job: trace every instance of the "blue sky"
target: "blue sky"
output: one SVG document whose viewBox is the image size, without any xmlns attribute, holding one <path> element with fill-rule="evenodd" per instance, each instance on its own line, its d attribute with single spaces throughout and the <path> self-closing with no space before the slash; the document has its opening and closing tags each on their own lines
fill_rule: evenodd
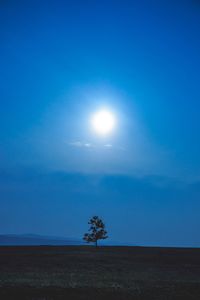
<svg viewBox="0 0 200 300">
<path fill-rule="evenodd" d="M 110 233 L 110 239 L 144 245 L 161 245 L 200 246 L 200 240 L 197 230 L 200 224 L 197 212 L 200 208 L 200 149 L 199 132 L 200 90 L 199 85 L 200 71 L 200 41 L 199 37 L 200 25 L 200 6 L 198 1 L 75 1 L 5 1 L 0 4 L 0 100 L 1 104 L 0 117 L 0 233 L 35 233 L 66 236 L 81 237 L 87 227 L 87 219 L 94 214 L 104 217 Z M 113 134 L 101 138 L 92 132 L 89 120 L 93 113 L 106 105 L 117 117 L 117 126 Z"/>
</svg>

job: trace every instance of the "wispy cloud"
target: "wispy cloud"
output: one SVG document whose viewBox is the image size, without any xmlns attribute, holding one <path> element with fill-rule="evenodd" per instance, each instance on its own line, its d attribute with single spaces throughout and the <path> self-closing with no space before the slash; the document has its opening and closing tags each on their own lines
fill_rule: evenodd
<svg viewBox="0 0 200 300">
<path fill-rule="evenodd" d="M 68 144 L 69 146 L 81 148 L 82 147 L 91 148 L 95 146 L 88 142 L 76 141 L 72 141 L 74 142 L 69 142 Z"/>
<path fill-rule="evenodd" d="M 108 148 L 112 148 L 113 147 L 112 144 L 105 144 L 104 147 Z"/>
<path fill-rule="evenodd" d="M 125 148 L 126 147 L 120 146 L 116 146 L 110 143 L 102 144 L 97 144 L 89 142 L 77 141 L 73 141 L 71 142 L 67 142 L 68 145 L 72 147 L 83 148 L 97 149 L 101 149 L 116 150 L 116 149 L 119 150 L 123 150 L 124 152 Z"/>
</svg>

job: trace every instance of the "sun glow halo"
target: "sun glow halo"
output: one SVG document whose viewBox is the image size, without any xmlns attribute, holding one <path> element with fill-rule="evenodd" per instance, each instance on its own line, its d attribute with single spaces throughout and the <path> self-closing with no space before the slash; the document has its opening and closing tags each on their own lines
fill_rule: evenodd
<svg viewBox="0 0 200 300">
<path fill-rule="evenodd" d="M 92 126 L 93 128 L 98 134 L 103 135 L 109 134 L 114 128 L 116 124 L 116 122 L 115 118 L 113 114 L 107 110 L 104 109 L 99 111 L 94 114 L 91 120 Z"/>
</svg>

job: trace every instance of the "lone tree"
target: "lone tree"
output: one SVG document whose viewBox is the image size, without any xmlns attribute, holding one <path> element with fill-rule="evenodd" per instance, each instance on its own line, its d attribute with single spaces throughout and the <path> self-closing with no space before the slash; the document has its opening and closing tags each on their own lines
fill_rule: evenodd
<svg viewBox="0 0 200 300">
<path fill-rule="evenodd" d="M 90 225 L 89 232 L 91 233 L 85 233 L 83 239 L 84 240 L 88 243 L 95 243 L 96 248 L 98 245 L 98 240 L 104 239 L 108 238 L 107 233 L 107 232 L 105 229 L 105 225 L 101 219 L 97 216 L 93 216 L 88 223 Z"/>
</svg>

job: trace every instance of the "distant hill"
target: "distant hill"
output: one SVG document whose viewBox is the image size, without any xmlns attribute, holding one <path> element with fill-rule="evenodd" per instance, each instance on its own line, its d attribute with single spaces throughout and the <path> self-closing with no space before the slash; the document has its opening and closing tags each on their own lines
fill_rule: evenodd
<svg viewBox="0 0 200 300">
<path fill-rule="evenodd" d="M 50 236 L 45 236 L 33 234 L 27 234 L 19 235 L 9 234 L 7 235 L 0 235 L 0 246 L 22 246 L 47 245 L 82 245 L 83 243 L 81 240 L 75 239 L 66 238 Z"/>
</svg>

